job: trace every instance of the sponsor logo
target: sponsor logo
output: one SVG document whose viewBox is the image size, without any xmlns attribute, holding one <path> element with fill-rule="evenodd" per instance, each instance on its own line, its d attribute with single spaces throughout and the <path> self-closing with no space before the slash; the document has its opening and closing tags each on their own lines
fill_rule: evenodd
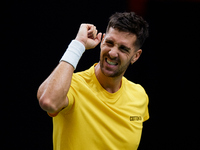
<svg viewBox="0 0 200 150">
<path fill-rule="evenodd" d="M 130 116 L 130 121 L 141 121 L 142 119 L 142 117 L 140 116 Z"/>
</svg>

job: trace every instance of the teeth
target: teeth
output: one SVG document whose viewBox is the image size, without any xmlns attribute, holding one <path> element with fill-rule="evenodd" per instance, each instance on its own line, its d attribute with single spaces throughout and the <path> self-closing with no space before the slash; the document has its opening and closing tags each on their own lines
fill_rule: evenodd
<svg viewBox="0 0 200 150">
<path fill-rule="evenodd" d="M 116 65 L 117 63 L 112 62 L 107 59 L 108 64 L 112 65 Z"/>
</svg>

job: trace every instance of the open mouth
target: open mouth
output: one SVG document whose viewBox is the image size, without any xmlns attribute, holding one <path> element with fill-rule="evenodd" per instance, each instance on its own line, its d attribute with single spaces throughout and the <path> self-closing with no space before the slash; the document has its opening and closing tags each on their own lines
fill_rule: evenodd
<svg viewBox="0 0 200 150">
<path fill-rule="evenodd" d="M 110 61 L 106 58 L 105 57 L 106 62 L 110 65 L 115 65 L 113 66 L 119 65 L 117 64 L 119 63 Z"/>
</svg>

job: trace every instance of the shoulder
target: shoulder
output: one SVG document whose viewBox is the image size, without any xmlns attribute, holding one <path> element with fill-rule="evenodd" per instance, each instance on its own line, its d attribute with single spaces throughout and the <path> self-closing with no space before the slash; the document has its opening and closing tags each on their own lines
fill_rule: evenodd
<svg viewBox="0 0 200 150">
<path fill-rule="evenodd" d="M 133 92 L 135 91 L 136 92 L 142 94 L 146 94 L 146 92 L 144 88 L 139 84 L 137 84 L 129 80 L 124 77 L 123 76 L 123 81 L 121 82 L 125 82 L 122 84 L 124 84 L 124 88 L 127 90 L 129 90 Z"/>
<path fill-rule="evenodd" d="M 146 92 L 143 87 L 139 84 L 137 84 L 128 80 L 125 78 L 123 78 L 124 85 L 122 86 L 124 86 L 123 91 L 125 92 L 123 92 L 126 96 L 127 101 L 131 101 L 134 105 L 135 106 L 138 108 L 140 108 L 141 111 L 148 112 L 148 108 L 149 98 Z M 148 118 L 148 114 L 147 117 L 144 118 Z M 145 115 L 146 117 L 146 114 Z"/>
<path fill-rule="evenodd" d="M 123 85 L 124 93 L 126 94 L 127 98 L 128 98 L 133 101 L 138 103 L 140 105 L 147 105 L 149 100 L 148 96 L 144 88 L 139 84 L 133 83 L 135 82 L 130 81 L 125 78 L 123 78 L 123 83 L 124 81 Z"/>
<path fill-rule="evenodd" d="M 91 78 L 92 74 L 90 70 L 90 69 L 87 70 L 79 72 L 73 74 L 72 79 L 75 80 L 88 80 L 86 79 Z"/>
<path fill-rule="evenodd" d="M 79 86 L 81 84 L 85 84 L 92 81 L 91 80 L 91 79 L 94 73 L 94 68 L 92 65 L 92 67 L 84 71 L 78 72 L 73 74 L 72 78 L 71 85 L 78 85 Z"/>
<path fill-rule="evenodd" d="M 123 86 L 124 88 L 123 89 L 124 91 L 122 92 L 126 95 L 126 99 L 128 99 L 128 101 L 132 104 L 134 104 L 131 106 L 138 108 L 136 109 L 140 112 L 144 119 L 143 119 L 144 121 L 148 119 L 149 118 L 148 107 L 149 99 L 147 94 L 144 88 L 139 84 L 133 83 L 135 82 L 130 81 L 123 77 L 123 83 L 124 81 Z"/>
</svg>

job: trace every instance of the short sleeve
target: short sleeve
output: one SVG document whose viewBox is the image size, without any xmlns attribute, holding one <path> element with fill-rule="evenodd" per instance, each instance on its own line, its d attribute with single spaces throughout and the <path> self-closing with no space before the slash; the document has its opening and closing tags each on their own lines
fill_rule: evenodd
<svg viewBox="0 0 200 150">
<path fill-rule="evenodd" d="M 149 118 L 148 106 L 145 111 L 144 119 L 143 122 L 148 120 Z"/>
<path fill-rule="evenodd" d="M 146 106 L 144 116 L 143 122 L 149 119 L 149 112 L 148 107 L 149 99 L 147 95 L 147 97 Z"/>
<path fill-rule="evenodd" d="M 74 103 L 73 88 L 71 85 L 67 95 L 68 99 L 69 102 L 67 107 L 63 108 L 61 111 L 54 113 L 49 113 L 47 114 L 51 117 L 55 117 L 61 112 L 67 113 L 71 108 Z"/>
<path fill-rule="evenodd" d="M 74 95 L 74 89 L 71 85 L 67 95 L 68 99 L 69 102 L 67 107 L 66 107 L 61 111 L 67 113 L 72 107 L 74 103 L 74 98 L 75 100 Z"/>
</svg>

